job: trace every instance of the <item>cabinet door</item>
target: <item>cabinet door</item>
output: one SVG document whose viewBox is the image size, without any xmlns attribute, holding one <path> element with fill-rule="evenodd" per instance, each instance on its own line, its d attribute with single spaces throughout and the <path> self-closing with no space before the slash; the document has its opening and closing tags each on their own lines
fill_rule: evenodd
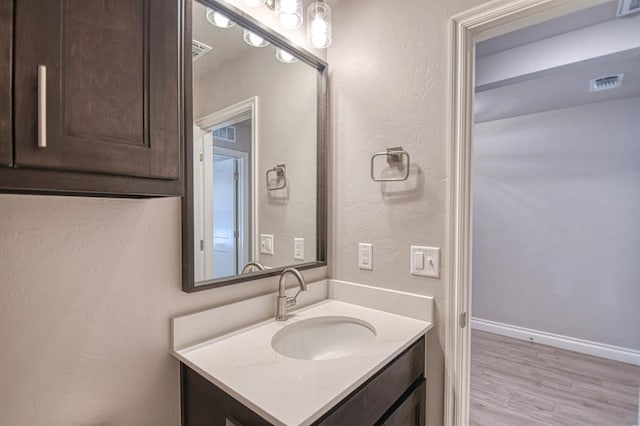
<svg viewBox="0 0 640 426">
<path fill-rule="evenodd" d="M 422 379 L 419 385 L 412 387 L 413 390 L 406 396 L 402 398 L 378 424 L 385 426 L 423 426 L 425 423 L 426 386 L 426 381 Z"/>
<path fill-rule="evenodd" d="M 233 425 L 256 426 L 267 426 L 271 424 L 252 411 L 227 393 L 210 382 L 198 373 L 181 363 L 181 393 L 182 415 L 182 426 L 228 426 Z"/>
<path fill-rule="evenodd" d="M 11 112 L 12 92 L 11 88 L 12 82 L 12 76 L 11 72 L 12 66 L 13 17 L 13 0 L 0 0 L 0 166 L 7 166 L 11 165 L 12 159 L 12 127 Z"/>
<path fill-rule="evenodd" d="M 179 78 L 179 0 L 18 0 L 16 4 L 15 39 L 15 162 L 17 167 L 26 167 L 156 178 L 175 179 L 179 177 L 180 146 L 179 125 Z M 38 122 L 38 68 L 41 64 L 46 66 L 46 117 Z M 46 123 L 46 147 L 38 147 L 37 130 Z"/>
<path fill-rule="evenodd" d="M 380 424 L 380 419 L 387 418 L 392 410 L 390 407 L 397 407 L 397 401 L 403 400 L 409 389 L 415 389 L 415 384 L 424 380 L 425 344 L 425 338 L 423 337 L 398 356 L 375 375 L 353 392 L 340 403 L 317 421 L 313 426 L 343 426 Z"/>
</svg>

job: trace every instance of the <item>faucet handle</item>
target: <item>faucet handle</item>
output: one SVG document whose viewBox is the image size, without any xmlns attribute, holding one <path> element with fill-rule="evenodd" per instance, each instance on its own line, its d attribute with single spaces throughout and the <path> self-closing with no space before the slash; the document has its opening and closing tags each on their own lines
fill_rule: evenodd
<svg viewBox="0 0 640 426">
<path fill-rule="evenodd" d="M 301 289 L 298 289 L 297 293 L 292 297 L 287 297 L 287 307 L 291 307 L 295 306 L 297 302 L 297 298 L 302 291 Z"/>
</svg>

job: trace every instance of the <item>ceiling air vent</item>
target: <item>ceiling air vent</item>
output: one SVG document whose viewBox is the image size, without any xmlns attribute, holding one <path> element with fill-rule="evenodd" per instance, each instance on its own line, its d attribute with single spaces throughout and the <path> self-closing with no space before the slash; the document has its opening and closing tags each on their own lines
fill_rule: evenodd
<svg viewBox="0 0 640 426">
<path fill-rule="evenodd" d="M 590 80 L 590 92 L 595 92 L 612 89 L 619 88 L 621 85 L 623 80 L 624 74 L 616 74 L 618 75 L 613 75 L 594 79 Z"/>
<path fill-rule="evenodd" d="M 620 0 L 619 3 L 617 14 L 618 17 L 624 16 L 635 13 L 640 12 L 640 0 Z"/>
<path fill-rule="evenodd" d="M 192 60 L 194 61 L 198 59 L 204 55 L 212 49 L 211 47 L 203 43 L 196 40 L 192 40 Z"/>
</svg>

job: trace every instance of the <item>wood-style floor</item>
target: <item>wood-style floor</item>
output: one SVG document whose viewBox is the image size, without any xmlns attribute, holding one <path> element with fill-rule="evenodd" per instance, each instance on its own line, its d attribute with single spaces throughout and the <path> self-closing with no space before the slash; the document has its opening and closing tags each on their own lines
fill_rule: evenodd
<svg viewBox="0 0 640 426">
<path fill-rule="evenodd" d="M 640 367 L 484 332 L 473 330 L 471 341 L 471 379 L 470 426 L 570 425 L 627 426 L 636 425 L 638 413 L 638 394 L 640 386 Z"/>
</svg>

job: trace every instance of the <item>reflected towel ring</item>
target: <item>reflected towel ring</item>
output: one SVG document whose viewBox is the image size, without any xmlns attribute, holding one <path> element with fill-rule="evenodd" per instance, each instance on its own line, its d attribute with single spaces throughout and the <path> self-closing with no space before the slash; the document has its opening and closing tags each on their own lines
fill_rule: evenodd
<svg viewBox="0 0 640 426">
<path fill-rule="evenodd" d="M 266 182 L 267 190 L 272 191 L 286 188 L 287 184 L 286 171 L 286 164 L 279 164 L 274 167 L 266 171 Z M 277 182 L 281 180 L 283 184 L 277 185 L 272 186 L 271 183 L 270 174 L 272 174 L 275 173 L 275 181 Z"/>
</svg>

